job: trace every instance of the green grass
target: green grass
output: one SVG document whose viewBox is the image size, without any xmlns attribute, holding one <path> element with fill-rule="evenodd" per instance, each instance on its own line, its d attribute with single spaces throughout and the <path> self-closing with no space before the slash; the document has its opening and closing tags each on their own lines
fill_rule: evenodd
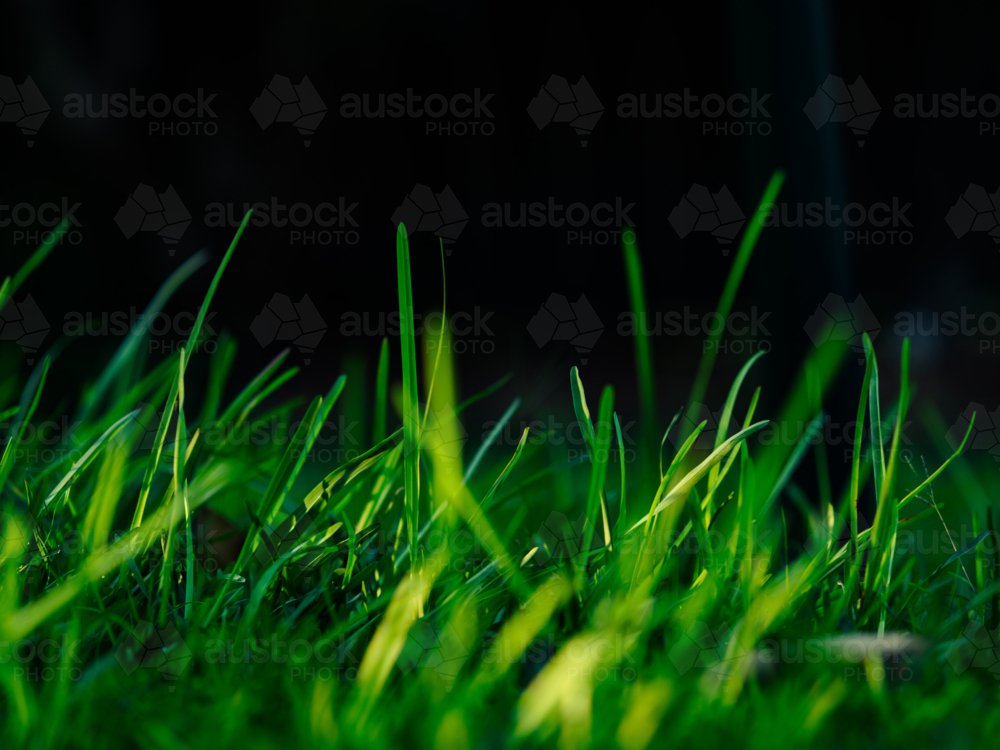
<svg viewBox="0 0 1000 750">
<path fill-rule="evenodd" d="M 153 365 L 144 361 L 141 336 L 130 336 L 73 401 L 80 443 L 73 455 L 39 463 L 36 422 L 64 414 L 65 398 L 46 389 L 49 374 L 73 363 L 44 356 L 26 378 L 21 394 L 0 402 L 7 444 L 0 462 L 0 735 L 3 748 L 328 747 L 617 747 L 984 746 L 997 733 L 999 690 L 989 638 L 1000 619 L 993 512 L 999 477 L 939 440 L 920 448 L 920 461 L 902 452 L 901 439 L 913 392 L 904 343 L 898 384 L 880 382 L 875 346 L 865 338 L 865 370 L 842 368 L 846 347 L 831 343 L 811 352 L 777 415 L 760 414 L 753 356 L 734 379 L 710 450 L 695 447 L 700 424 L 673 453 L 656 433 L 655 403 L 680 407 L 685 394 L 655 392 L 649 342 L 639 337 L 636 357 L 643 430 L 639 460 L 628 464 L 614 389 L 587 382 L 574 367 L 567 384 L 588 460 L 568 460 L 552 435 L 524 430 L 515 446 L 496 440 L 521 407 L 508 378 L 461 400 L 447 340 L 438 340 L 434 356 L 418 362 L 407 237 L 402 225 L 396 237 L 401 324 L 400 349 L 383 342 L 374 372 L 372 403 L 350 403 L 351 413 L 372 414 L 371 444 L 316 482 L 307 481 L 309 457 L 342 400 L 365 394 L 331 373 L 329 391 L 305 405 L 288 396 L 296 371 L 283 352 L 260 373 L 233 376 L 236 341 L 223 337 L 207 368 L 188 369 L 200 353 L 201 323 L 247 224 L 245 219 L 211 283 L 186 347 Z M 857 415 L 882 441 L 855 442 L 845 486 L 831 487 L 826 445 L 763 441 L 769 418 L 795 425 L 817 417 L 837 377 L 848 379 L 859 394 Z M 252 443 L 210 437 L 273 416 L 296 426 L 285 438 Z M 729 310 L 760 233 L 752 221 L 724 284 L 720 309 Z M 634 311 L 647 309 L 638 247 L 632 241 L 624 248 L 625 272 Z M 498 417 L 484 443 L 464 442 L 463 414 L 475 402 Z M 197 255 L 172 274 L 148 308 L 158 311 L 206 257 Z M 11 295 L 32 274 L 43 280 L 51 247 L 42 247 L 3 287 Z M 701 400 L 713 369 L 712 346 L 694 377 L 691 401 Z M 943 423 L 930 404 L 919 409 L 933 436 L 943 436 Z M 233 528 L 215 537 L 204 530 L 214 516 Z M 911 544 L 914 532 L 939 541 L 933 548 Z M 777 174 L 762 201 L 773 201 L 783 179 Z M 153 428 L 142 402 L 165 414 Z M 396 357 L 402 365 L 401 388 L 389 377 Z M 212 545 L 237 543 L 228 559 Z"/>
</svg>

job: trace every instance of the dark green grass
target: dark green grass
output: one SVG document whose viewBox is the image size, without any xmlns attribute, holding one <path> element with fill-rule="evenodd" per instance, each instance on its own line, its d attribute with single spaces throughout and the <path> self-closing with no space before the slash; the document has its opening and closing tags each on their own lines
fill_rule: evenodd
<svg viewBox="0 0 1000 750">
<path fill-rule="evenodd" d="M 144 362 L 141 335 L 128 337 L 94 382 L 83 383 L 72 407 L 80 422 L 80 449 L 64 460 L 33 462 L 32 425 L 66 407 L 45 388 L 50 371 L 74 366 L 64 358 L 42 357 L 17 396 L 9 381 L 0 390 L 6 445 L 0 465 L 0 747 L 264 747 L 607 747 L 982 746 L 996 735 L 998 686 L 991 638 L 999 619 L 992 509 L 999 480 L 943 441 L 944 427 L 930 405 L 919 406 L 934 441 L 916 456 L 901 449 L 901 428 L 912 409 L 905 344 L 899 383 L 880 382 L 873 344 L 864 339 L 865 369 L 848 372 L 859 393 L 857 416 L 879 439 L 855 443 L 846 486 L 832 487 L 824 443 L 762 440 L 770 420 L 799 425 L 820 415 L 847 348 L 832 342 L 811 353 L 778 415 L 760 414 L 753 357 L 735 379 L 710 446 L 695 447 L 704 422 L 674 452 L 656 425 L 656 403 L 679 407 L 687 394 L 655 393 L 649 342 L 642 338 L 636 356 L 642 431 L 636 463 L 621 462 L 626 443 L 613 389 L 584 381 L 575 367 L 566 378 L 586 457 L 569 460 L 553 434 L 523 432 L 516 442 L 499 440 L 521 404 L 506 377 L 482 394 L 459 394 L 446 340 L 418 362 L 407 234 L 396 234 L 401 330 L 399 349 L 384 341 L 374 372 L 374 402 L 348 405 L 371 415 L 371 443 L 316 484 L 306 483 L 310 454 L 342 400 L 363 393 L 332 373 L 328 392 L 303 405 L 285 396 L 296 373 L 284 352 L 259 374 L 233 374 L 235 341 L 224 337 L 203 378 L 193 381 L 187 363 L 201 355 L 203 317 L 236 251 L 243 223 L 211 283 L 186 347 L 156 364 Z M 752 221 L 723 288 L 720 310 L 730 309 L 760 231 Z M 271 418 L 295 426 L 284 439 L 248 444 L 232 437 L 250 420 Z M 485 442 L 464 439 L 463 416 L 473 402 L 497 415 Z M 646 305 L 638 247 L 623 248 L 630 295 L 637 313 Z M 156 312 L 205 259 L 200 254 L 174 272 L 148 307 Z M 2 287 L 10 295 L 31 275 L 44 284 L 46 246 Z M 705 394 L 714 364 L 708 355 L 693 378 L 692 403 Z M 402 363 L 402 386 L 390 383 L 391 361 Z M 815 461 L 816 484 L 801 479 L 806 461 Z M 783 178 L 776 174 L 763 199 L 773 201 Z M 205 532 L 212 519 L 226 519 L 221 536 Z M 227 402 L 228 383 L 246 384 Z M 858 508 L 876 509 L 869 525 Z M 235 545 L 228 558 L 214 546 Z"/>
</svg>

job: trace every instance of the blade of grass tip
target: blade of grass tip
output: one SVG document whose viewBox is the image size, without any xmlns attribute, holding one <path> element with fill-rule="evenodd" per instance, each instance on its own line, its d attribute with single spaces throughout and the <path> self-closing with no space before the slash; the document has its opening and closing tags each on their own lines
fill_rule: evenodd
<svg viewBox="0 0 1000 750">
<path fill-rule="evenodd" d="M 11 295 L 15 293 L 38 265 L 42 263 L 55 246 L 61 242 L 61 237 L 69 227 L 69 218 L 63 218 L 59 224 L 52 232 L 49 239 L 40 246 L 21 267 L 10 282 L 5 285 L 6 289 L 0 289 L 0 293 Z"/>
<path fill-rule="evenodd" d="M 373 423 L 373 435 L 372 440 L 373 444 L 377 444 L 385 438 L 386 430 L 386 410 L 388 398 L 389 358 L 390 351 L 388 338 L 383 338 L 381 345 L 376 378 Z"/>
<path fill-rule="evenodd" d="M 872 364 L 872 374 L 869 386 L 869 415 L 871 435 L 871 444 L 875 454 L 874 468 L 875 490 L 876 498 L 881 498 L 883 483 L 886 469 L 883 444 L 879 397 L 878 368 L 872 342 L 867 333 L 862 336 L 866 361 L 870 359 Z"/>
<path fill-rule="evenodd" d="M 625 453 L 619 420 L 616 411 L 614 414 L 614 421 L 619 452 L 619 458 L 621 478 L 620 481 L 620 491 L 619 514 L 615 526 L 615 536 L 622 534 L 627 522 L 626 483 Z"/>
<path fill-rule="evenodd" d="M 571 393 L 575 416 L 581 424 L 581 431 L 584 437 L 588 452 L 593 460 L 594 442 L 594 431 L 582 381 L 577 367 L 573 366 L 570 371 Z"/>
<path fill-rule="evenodd" d="M 400 313 L 400 333 L 403 381 L 404 446 L 403 450 L 404 472 L 404 502 L 409 548 L 414 549 L 418 530 L 419 510 L 419 412 L 417 387 L 414 315 L 408 240 L 405 226 L 402 222 L 398 225 L 396 237 L 398 290 Z"/>
<path fill-rule="evenodd" d="M 660 480 L 662 481 L 664 475 L 663 464 L 663 451 L 670 433 L 686 409 L 682 406 L 677 411 L 671 420 L 660 442 L 658 454 Z"/>
<path fill-rule="evenodd" d="M 214 276 L 191 330 L 187 344 L 188 351 L 192 353 L 197 350 L 196 345 L 198 341 L 203 323 L 215 293 L 221 280 L 222 276 L 253 213 L 252 209 L 247 212 Z"/>
<path fill-rule="evenodd" d="M 748 223 L 729 274 L 716 311 L 722 320 L 727 319 L 743 276 L 764 225 L 764 219 L 779 193 L 786 174 L 780 169 L 773 173 L 752 218 Z M 717 332 L 711 334 L 699 365 L 692 390 L 688 401 L 689 407 L 696 403 L 700 403 L 704 398 L 718 349 L 716 345 L 726 327 L 722 325 Z"/>
<path fill-rule="evenodd" d="M 752 356 L 741 368 L 732 384 L 721 415 L 719 420 L 717 432 L 713 448 L 717 448 L 725 440 L 735 403 L 744 379 L 755 362 L 767 352 L 761 350 Z M 719 474 L 719 466 L 715 466 L 709 474 L 709 486 L 714 485 Z"/>
<path fill-rule="evenodd" d="M 915 497 L 924 489 L 934 481 L 948 466 L 953 461 L 965 450 L 965 446 L 973 430 L 977 413 L 974 412 L 969 422 L 966 433 L 960 444 L 946 461 L 917 487 L 901 499 L 898 503 L 898 507 L 901 508 L 910 500 Z"/>
<path fill-rule="evenodd" d="M 158 290 L 139 319 L 144 322 L 140 332 L 130 331 L 94 385 L 85 396 L 82 410 L 79 418 L 82 422 L 89 420 L 100 400 L 122 367 L 134 357 L 137 349 L 145 339 L 149 321 L 160 312 L 175 292 L 190 276 L 208 261 L 208 253 L 204 250 L 198 252 L 174 271 Z"/>
<path fill-rule="evenodd" d="M 661 478 L 659 486 L 652 500 L 649 513 L 629 529 L 630 532 L 644 523 L 644 536 L 649 535 L 654 517 L 654 512 L 668 486 L 673 475 L 707 424 L 704 419 L 685 440 L 674 456 L 669 467 L 665 473 L 661 472 Z"/>
<path fill-rule="evenodd" d="M 594 449 L 592 457 L 592 465 L 587 502 L 587 523 L 584 530 L 584 543 L 582 549 L 586 552 L 590 551 L 597 520 L 596 516 L 598 509 L 602 510 L 604 522 L 606 527 L 606 509 L 602 508 L 602 493 L 604 486 L 611 443 L 611 430 L 614 396 L 614 389 L 609 385 L 603 388 L 599 408 L 599 419 L 594 439 Z M 610 535 L 605 527 L 606 541 Z"/>
<path fill-rule="evenodd" d="M 287 348 L 282 351 L 256 375 L 253 379 L 230 404 L 219 418 L 221 424 L 226 425 L 239 414 L 244 407 L 270 379 L 275 372 L 279 369 L 290 352 Z"/>
<path fill-rule="evenodd" d="M 455 409 L 456 414 L 460 414 L 473 404 L 491 395 L 512 379 L 514 373 L 507 373 L 488 387 L 468 398 L 459 404 Z"/>
<path fill-rule="evenodd" d="M 655 507 L 649 516 L 642 518 L 633 528 L 647 522 L 648 518 L 657 515 L 664 509 L 676 501 L 686 497 L 693 487 L 707 474 L 709 470 L 726 456 L 735 447 L 767 426 L 768 421 L 760 421 L 742 430 L 729 438 L 693 469 L 685 475 L 678 483 Z M 661 492 L 665 484 L 661 483 Z"/>
<path fill-rule="evenodd" d="M 37 407 L 47 376 L 51 360 L 46 356 L 34 369 L 23 390 L 17 410 L 19 417 L 12 427 L 8 441 L 0 461 L 0 495 L 2 495 L 7 479 L 13 467 L 17 446 L 21 444 L 23 436 Z"/>
<path fill-rule="evenodd" d="M 652 466 L 657 434 L 654 382 L 650 338 L 644 335 L 643 319 L 648 315 L 641 258 L 635 239 L 634 229 L 622 232 L 622 245 L 625 262 L 630 302 L 635 320 L 635 357 L 639 388 L 640 406 L 642 418 L 641 433 L 644 467 Z"/>
</svg>

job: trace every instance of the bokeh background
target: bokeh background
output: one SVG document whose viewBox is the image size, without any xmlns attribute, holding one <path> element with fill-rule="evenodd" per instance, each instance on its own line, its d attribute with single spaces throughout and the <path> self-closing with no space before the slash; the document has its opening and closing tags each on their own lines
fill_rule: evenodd
<svg viewBox="0 0 1000 750">
<path fill-rule="evenodd" d="M 733 309 L 766 317 L 766 333 L 751 342 L 727 335 L 705 403 L 717 410 L 747 353 L 765 345 L 770 351 L 747 382 L 763 386 L 758 414 L 772 416 L 814 343 L 803 327 L 830 293 L 853 303 L 860 293 L 878 322 L 875 341 L 886 389 L 895 394 L 901 343 L 897 316 L 922 313 L 925 327 L 947 311 L 1000 316 L 1000 248 L 985 230 L 957 236 L 944 218 L 971 184 L 999 189 L 1000 82 L 987 6 L 920 4 L 907 7 L 811 2 L 619 5 L 600 9 L 565 2 L 517 9 L 507 4 L 373 2 L 244 6 L 231 12 L 126 3 L 23 3 L 6 6 L 0 73 L 20 85 L 30 74 L 51 110 L 36 136 L 25 136 L 13 121 L 0 123 L 4 165 L 0 204 L 80 203 L 78 243 L 64 242 L 17 296 L 30 293 L 53 328 L 46 347 L 64 336 L 66 315 L 142 309 L 168 275 L 202 247 L 220 259 L 234 231 L 205 222 L 212 204 L 271 203 L 354 204 L 355 244 L 293 242 L 289 228 L 250 227 L 215 298 L 213 326 L 241 340 L 233 389 L 245 382 L 282 347 L 258 344 L 249 327 L 274 293 L 310 297 L 329 329 L 292 387 L 312 395 L 348 369 L 354 411 L 364 417 L 381 337 L 342 335 L 344 315 L 378 317 L 397 309 L 393 214 L 416 184 L 453 191 L 469 219 L 446 257 L 449 310 L 490 315 L 486 331 L 458 337 L 455 359 L 463 398 L 512 371 L 506 397 L 471 410 L 470 424 L 493 420 L 516 393 L 525 397 L 521 420 L 569 410 L 566 370 L 577 363 L 591 389 L 612 382 L 623 417 L 637 417 L 632 337 L 618 335 L 619 316 L 629 309 L 621 246 L 570 241 L 565 227 L 485 227 L 482 218 L 487 204 L 623 202 L 638 238 L 651 311 L 712 313 L 746 225 L 731 246 L 720 245 L 707 231 L 680 237 L 667 218 L 693 184 L 728 189 L 748 218 L 775 168 L 788 173 L 779 199 L 794 214 L 796 203 L 910 204 L 898 239 L 850 240 L 841 226 L 765 228 Z M 950 336 L 932 332 L 913 338 L 912 375 L 919 405 L 933 403 L 949 425 L 973 401 L 993 410 L 1000 402 L 1000 330 Z M 456 126 L 478 118 L 347 118 L 341 112 L 346 97 L 409 91 L 422 96 L 480 92 L 488 101 L 476 134 L 458 135 Z M 179 135 L 185 118 L 166 116 L 159 132 L 149 132 L 153 117 L 66 117 L 67 101 L 133 90 L 140 96 L 205 92 L 213 114 L 186 119 L 203 123 L 201 134 Z M 193 220 L 172 250 L 152 232 L 125 237 L 114 216 L 140 183 L 176 190 Z M 527 326 L 552 293 L 587 298 L 605 328 L 592 351 L 583 355 L 564 341 L 538 346 Z M 250 107 L 276 74 L 311 81 L 328 112 L 308 139 L 284 122 L 262 129 Z M 538 129 L 527 108 L 553 74 L 575 83 L 584 75 L 604 110 L 586 143 L 566 122 Z M 753 94 L 765 103 L 757 117 L 620 117 L 622 96 Z M 699 334 L 652 338 L 660 427 L 686 401 L 706 336 Z M 851 84 L 861 75 L 880 112 L 864 137 L 837 121 L 815 128 L 803 109 L 831 74 Z M 425 314 L 441 307 L 439 242 L 431 231 L 411 235 L 416 307 Z M 68 337 L 73 367 L 53 370 L 52 379 L 69 393 L 98 372 L 122 340 L 103 336 Z M 974 96 L 974 116 L 898 117 L 898 96 Z M 34 248 L 38 227 L 0 226 L 4 273 L 15 270 Z M 852 419 L 862 370 L 851 359 L 842 372 L 828 407 L 841 422 Z M 207 264 L 173 297 L 167 312 L 195 311 L 215 268 Z M 22 358 L 4 356 L 4 379 L 16 389 L 31 370 Z M 917 419 L 910 434 L 919 443 L 926 427 Z"/>
</svg>

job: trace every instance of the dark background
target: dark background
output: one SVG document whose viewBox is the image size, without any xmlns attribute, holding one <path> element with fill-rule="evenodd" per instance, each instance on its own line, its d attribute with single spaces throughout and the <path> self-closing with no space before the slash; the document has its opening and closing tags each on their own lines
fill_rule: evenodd
<svg viewBox="0 0 1000 750">
<path fill-rule="evenodd" d="M 552 393 L 567 405 L 566 370 L 581 357 L 564 342 L 538 348 L 524 328 L 550 294 L 586 295 L 606 327 L 581 373 L 594 394 L 604 381 L 616 384 L 619 412 L 635 417 L 633 341 L 614 330 L 628 300 L 620 246 L 567 245 L 564 228 L 483 228 L 481 207 L 490 202 L 631 203 L 652 311 L 713 311 L 734 257 L 703 232 L 679 239 L 666 217 L 693 183 L 730 189 L 745 214 L 751 214 L 774 168 L 787 170 L 780 202 L 911 203 L 912 244 L 845 245 L 841 228 L 765 228 L 733 309 L 767 312 L 770 352 L 750 381 L 764 386 L 759 413 L 772 416 L 812 344 L 802 326 L 828 293 L 865 298 L 882 326 L 875 340 L 888 390 L 893 395 L 901 340 L 892 327 L 899 312 L 1000 311 L 998 247 L 981 231 L 956 239 L 943 217 L 970 183 L 999 188 L 997 118 L 900 119 L 892 113 L 897 94 L 1000 93 L 993 18 L 988 5 L 893 5 L 806 2 L 589 6 L 563 3 L 517 8 L 504 4 L 378 2 L 241 6 L 229 12 L 128 3 L 73 4 L 39 2 L 5 6 L 0 72 L 20 83 L 30 74 L 52 108 L 32 147 L 14 124 L 0 124 L 4 168 L 0 203 L 81 201 L 82 243 L 60 246 L 17 295 L 32 294 L 57 332 L 66 313 L 142 309 L 171 271 L 204 246 L 214 257 L 171 301 L 169 311 L 195 310 L 234 230 L 204 226 L 205 207 L 213 202 L 357 203 L 358 245 L 291 245 L 286 229 L 249 227 L 216 295 L 214 327 L 229 329 L 242 342 L 233 387 L 243 384 L 281 348 L 260 347 L 248 328 L 272 293 L 309 294 L 330 328 L 295 387 L 309 394 L 326 389 L 352 353 L 363 355 L 371 382 L 379 337 L 344 338 L 339 331 L 342 313 L 398 310 L 392 213 L 415 184 L 452 188 L 471 219 L 446 258 L 449 309 L 490 311 L 493 352 L 456 356 L 463 398 L 512 370 L 516 381 L 476 417 L 495 418 L 514 394 L 528 395 L 528 411 Z M 921 336 L 913 341 L 912 379 L 950 422 L 971 400 L 997 407 L 998 336 Z M 621 119 L 616 112 L 619 94 L 684 92 L 766 94 L 771 135 L 702 135 L 703 118 Z M 67 119 L 63 113 L 65 95 L 129 92 L 212 94 L 217 135 L 149 135 L 150 118 Z M 345 119 L 339 115 L 342 95 L 404 92 L 408 87 L 420 94 L 488 93 L 493 135 L 425 135 L 428 118 Z M 157 236 L 142 232 L 127 240 L 114 222 L 115 213 L 139 183 L 175 187 L 194 219 L 172 256 Z M 537 130 L 525 108 L 551 74 L 587 78 L 605 109 L 585 148 L 565 123 Z M 248 108 L 275 74 L 310 79 L 329 109 L 307 149 L 292 126 L 278 123 L 262 131 Z M 843 123 L 814 129 L 801 110 L 828 74 L 864 79 L 882 108 L 863 146 Z M 661 421 L 686 401 L 702 349 L 702 336 L 653 338 Z M 441 306 L 439 245 L 429 232 L 410 237 L 417 309 L 426 312 Z M 121 340 L 88 336 L 71 344 L 83 364 L 53 377 L 75 390 L 81 375 L 96 374 Z M 720 354 L 707 402 L 717 410 L 746 354 Z M 831 403 L 843 421 L 852 418 L 861 371 L 850 361 Z M 35 243 L 14 243 L 11 227 L 0 230 L 4 273 L 16 270 Z"/>
</svg>

